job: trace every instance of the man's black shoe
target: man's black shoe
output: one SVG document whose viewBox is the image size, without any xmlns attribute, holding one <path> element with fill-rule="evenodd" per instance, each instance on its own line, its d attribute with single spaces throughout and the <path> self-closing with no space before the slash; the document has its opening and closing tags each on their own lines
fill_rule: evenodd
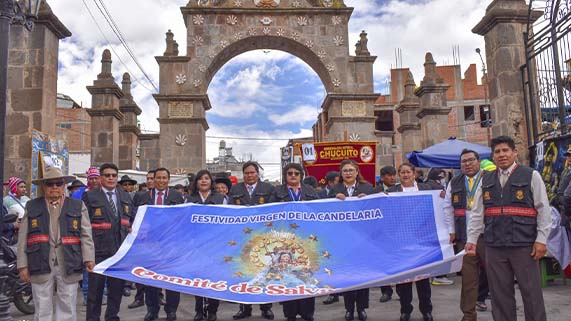
<svg viewBox="0 0 571 321">
<path fill-rule="evenodd" d="M 131 309 L 137 308 L 143 306 L 144 304 L 145 303 L 141 300 L 135 300 L 130 304 L 129 303 L 128 308 Z"/>
<path fill-rule="evenodd" d="M 400 321 L 409 321 L 411 316 L 410 313 L 402 313 L 400 317 Z"/>
<path fill-rule="evenodd" d="M 234 320 L 237 320 L 246 318 L 251 316 L 251 311 L 247 311 L 240 309 L 233 317 Z"/>
<path fill-rule="evenodd" d="M 149 312 L 145 315 L 144 320 L 145 321 L 151 321 L 158 320 L 158 314 L 153 313 Z"/>
<path fill-rule="evenodd" d="M 347 311 L 345 315 L 345 319 L 346 321 L 350 321 L 354 320 L 354 312 L 348 311 Z"/>
<path fill-rule="evenodd" d="M 390 295 L 383 293 L 380 299 L 380 302 L 383 303 L 390 301 L 393 298 Z"/>
<path fill-rule="evenodd" d="M 122 295 L 126 297 L 130 297 L 131 293 L 131 292 L 130 288 L 123 288 Z"/>
<path fill-rule="evenodd" d="M 323 304 L 328 305 L 332 304 L 339 301 L 339 299 L 337 295 L 329 295 L 323 302 Z"/>
<path fill-rule="evenodd" d="M 200 321 L 204 320 L 204 314 L 201 312 L 197 312 L 195 316 L 194 317 L 194 321 Z"/>
<path fill-rule="evenodd" d="M 176 312 L 169 312 L 171 313 L 167 313 L 167 315 L 166 320 L 169 321 L 175 321 L 177 319 L 176 314 Z"/>
<path fill-rule="evenodd" d="M 367 315 L 365 311 L 366 310 L 361 310 L 359 311 L 358 312 L 358 319 L 361 321 L 366 321 L 367 319 Z"/>
<path fill-rule="evenodd" d="M 215 312 L 209 312 L 208 314 L 207 321 L 215 321 L 217 320 L 217 316 Z"/>
<path fill-rule="evenodd" d="M 274 315 L 271 309 L 267 309 L 269 310 L 263 310 L 262 312 L 262 316 L 263 318 L 268 320 L 272 320 L 274 319 Z"/>
<path fill-rule="evenodd" d="M 426 313 L 424 314 L 423 315 L 423 320 L 426 321 L 433 321 L 433 317 L 431 313 Z"/>
</svg>

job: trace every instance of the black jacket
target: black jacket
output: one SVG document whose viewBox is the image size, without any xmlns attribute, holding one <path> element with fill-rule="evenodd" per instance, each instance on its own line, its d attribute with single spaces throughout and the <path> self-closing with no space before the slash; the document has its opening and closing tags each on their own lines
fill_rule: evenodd
<svg viewBox="0 0 571 321">
<path fill-rule="evenodd" d="M 428 190 L 441 190 L 442 188 L 443 187 L 439 185 L 437 186 L 433 186 L 429 184 L 423 183 L 417 183 L 417 184 L 419 191 Z M 394 192 L 403 192 L 403 189 L 401 184 L 397 184 L 389 188 L 388 191 L 389 193 Z"/>
<path fill-rule="evenodd" d="M 153 190 L 137 193 L 134 198 L 134 202 L 135 210 L 137 210 L 139 206 L 148 205 L 155 205 L 156 189 L 151 189 Z M 166 192 L 166 196 L 163 201 L 163 205 L 176 205 L 184 203 L 184 199 L 181 193 L 173 189 L 168 188 L 165 192 Z"/>
<path fill-rule="evenodd" d="M 348 197 L 351 196 L 357 196 L 363 193 L 367 195 L 369 195 L 375 193 L 373 186 L 370 184 L 365 182 L 359 183 L 357 183 L 352 195 L 348 195 L 347 190 L 344 183 L 343 184 L 342 182 L 335 185 L 330 189 L 328 197 L 331 198 L 335 198 L 337 194 L 341 193 Z"/>
<path fill-rule="evenodd" d="M 271 184 L 259 181 L 258 182 L 252 194 L 251 198 L 249 194 L 245 183 L 240 183 L 233 186 L 232 187 L 228 194 L 229 199 L 228 204 L 241 205 L 255 205 L 267 203 L 270 201 L 271 196 L 274 192 L 274 188 Z"/>
<path fill-rule="evenodd" d="M 204 202 L 203 203 L 202 199 L 198 193 L 199 192 L 196 192 L 189 195 L 186 201 L 186 203 L 204 204 L 206 205 L 217 204 L 223 204 L 224 198 L 224 196 L 220 194 L 213 192 L 208 196 Z"/>
<path fill-rule="evenodd" d="M 289 202 L 293 201 L 288 188 L 287 184 L 283 184 L 276 187 L 270 199 L 270 203 L 281 202 Z M 315 190 L 311 186 L 306 184 L 301 184 L 301 200 L 306 201 L 315 200 L 320 198 Z"/>
</svg>

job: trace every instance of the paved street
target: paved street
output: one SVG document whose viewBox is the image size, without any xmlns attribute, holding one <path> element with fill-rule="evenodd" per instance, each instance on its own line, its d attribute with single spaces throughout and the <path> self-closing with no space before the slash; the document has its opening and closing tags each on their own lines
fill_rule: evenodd
<svg viewBox="0 0 571 321">
<path fill-rule="evenodd" d="M 454 286 L 432 286 L 432 296 L 434 307 L 434 316 L 436 321 L 457 321 L 461 319 L 461 314 L 458 307 L 459 303 L 460 288 L 458 283 L 460 279 L 456 277 Z M 571 290 L 571 284 L 563 285 L 560 281 L 544 289 L 544 294 L 549 321 L 571 321 L 571 306 L 570 302 Z M 369 320 L 399 321 L 399 305 L 396 293 L 391 301 L 387 303 L 379 303 L 380 291 L 378 288 L 371 291 L 370 309 L 368 310 Z M 327 320 L 344 321 L 344 310 L 342 302 L 329 306 L 321 304 L 322 298 L 318 298 L 317 309 L 315 317 L 315 321 Z M 146 311 L 144 307 L 129 311 L 126 306 L 132 301 L 132 297 L 124 299 L 120 316 L 122 321 L 142 321 Z M 181 300 L 178 315 L 178 320 L 185 321 L 191 321 L 194 315 L 194 298 L 184 295 Z M 232 316 L 238 308 L 236 304 L 222 303 L 217 318 L 222 321 L 232 320 Z M 23 316 L 12 307 L 11 311 L 15 321 L 24 321 L 33 320 L 32 316 Z M 524 320 L 520 294 L 516 291 L 518 306 L 518 320 Z M 493 321 L 490 311 L 479 313 L 478 321 Z M 276 315 L 276 320 L 284 320 L 280 305 L 274 304 L 273 310 Z M 259 314 L 259 310 L 255 308 L 253 317 L 247 321 L 263 321 Z M 77 308 L 80 312 L 78 320 L 85 320 L 85 309 L 82 305 Z M 421 321 L 423 316 L 415 309 L 412 320 Z M 164 311 L 160 312 L 160 321 L 165 319 Z M 413 304 L 417 307 L 416 298 Z"/>
</svg>

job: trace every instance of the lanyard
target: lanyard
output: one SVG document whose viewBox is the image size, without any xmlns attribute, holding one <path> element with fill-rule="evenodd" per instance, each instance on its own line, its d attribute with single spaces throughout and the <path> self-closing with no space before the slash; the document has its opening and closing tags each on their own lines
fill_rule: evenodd
<svg viewBox="0 0 571 321">
<path fill-rule="evenodd" d="M 299 201 L 301 200 L 302 192 L 301 188 L 298 189 L 297 193 L 294 193 L 294 192 L 293 188 L 288 188 L 289 194 L 293 201 Z"/>
<path fill-rule="evenodd" d="M 471 190 L 469 187 L 469 182 L 468 177 L 465 177 L 465 185 L 467 193 L 468 205 L 469 209 L 473 209 L 472 208 L 474 204 L 474 197 L 477 189 L 481 181 L 482 176 L 480 170 L 476 176 L 473 184 Z"/>
</svg>

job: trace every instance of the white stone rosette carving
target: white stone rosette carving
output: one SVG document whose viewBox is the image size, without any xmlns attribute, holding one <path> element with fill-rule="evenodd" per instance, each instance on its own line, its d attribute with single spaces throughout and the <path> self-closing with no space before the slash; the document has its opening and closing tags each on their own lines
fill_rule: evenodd
<svg viewBox="0 0 571 321">
<path fill-rule="evenodd" d="M 268 35 L 272 32 L 271 31 L 270 27 L 264 27 L 263 29 L 263 33 L 264 35 Z"/>
<path fill-rule="evenodd" d="M 276 35 L 280 37 L 283 37 L 285 35 L 286 31 L 284 28 L 280 28 L 276 31 Z"/>
<path fill-rule="evenodd" d="M 193 82 L 195 88 L 197 88 L 201 86 L 202 82 L 200 79 L 195 79 Z"/>
<path fill-rule="evenodd" d="M 232 25 L 233 26 L 237 24 L 238 23 L 238 19 L 235 15 L 231 15 L 226 18 L 226 22 L 228 25 Z"/>
<path fill-rule="evenodd" d="M 351 133 L 353 134 L 350 134 L 348 138 L 350 142 L 355 142 L 360 141 L 360 135 L 356 133 Z"/>
<path fill-rule="evenodd" d="M 273 21 L 270 17 L 266 16 L 261 19 L 260 20 L 261 24 L 267 26 L 271 25 L 273 22 Z"/>
<path fill-rule="evenodd" d="M 186 145 L 187 141 L 188 141 L 187 136 L 183 134 L 178 134 L 175 138 L 175 143 L 180 146 L 182 146 Z"/>
<path fill-rule="evenodd" d="M 301 7 L 302 4 L 301 3 L 299 0 L 296 0 L 292 2 L 291 5 L 292 7 L 297 8 Z"/>
<path fill-rule="evenodd" d="M 211 51 L 209 55 L 209 58 L 213 59 L 214 58 L 215 58 L 217 53 L 215 51 Z"/>
<path fill-rule="evenodd" d="M 297 18 L 297 22 L 299 26 L 307 26 L 309 22 L 308 18 L 304 16 L 298 16 Z"/>
<path fill-rule="evenodd" d="M 235 0 L 234 3 L 234 7 L 240 8 L 243 5 L 242 0 Z"/>
<path fill-rule="evenodd" d="M 314 44 L 313 40 L 307 40 L 305 43 L 306 46 L 311 49 L 312 47 L 313 49 Z"/>
<path fill-rule="evenodd" d="M 321 49 L 320 51 L 319 49 L 318 56 L 320 59 L 324 59 L 327 55 L 327 52 L 323 49 Z"/>
<path fill-rule="evenodd" d="M 222 48 L 226 48 L 229 44 L 230 43 L 226 40 L 221 40 L 220 43 L 220 47 Z"/>
<path fill-rule="evenodd" d="M 300 38 L 300 34 L 296 32 L 294 32 L 291 34 L 291 38 L 296 41 L 298 41 Z"/>
<path fill-rule="evenodd" d="M 342 22 L 342 18 L 339 16 L 334 16 L 333 15 L 332 20 L 333 25 L 340 25 Z"/>
<path fill-rule="evenodd" d="M 341 81 L 338 79 L 336 78 L 332 80 L 332 85 L 333 83 L 334 87 L 340 87 L 341 85 Z"/>
<path fill-rule="evenodd" d="M 248 35 L 251 36 L 255 36 L 256 34 L 256 29 L 254 28 L 250 28 L 248 31 Z"/>
<path fill-rule="evenodd" d="M 194 15 L 192 19 L 194 25 L 200 25 L 204 24 L 205 20 L 205 18 L 201 15 Z"/>
<path fill-rule="evenodd" d="M 184 84 L 187 80 L 187 79 L 186 75 L 182 74 L 178 74 L 177 76 L 176 74 L 175 80 L 178 85 L 180 85 Z"/>
<path fill-rule="evenodd" d="M 203 38 L 199 35 L 197 35 L 193 38 L 192 42 L 194 46 L 199 47 L 197 46 L 202 46 L 204 42 Z"/>
<path fill-rule="evenodd" d="M 199 71 L 203 73 L 207 70 L 207 67 L 204 65 L 200 65 L 199 67 Z"/>
<path fill-rule="evenodd" d="M 182 175 L 186 174 L 186 170 L 183 168 L 177 168 L 174 172 L 174 174 L 178 175 Z"/>
<path fill-rule="evenodd" d="M 238 33 L 235 33 L 233 37 L 235 41 L 236 40 L 237 41 L 242 39 L 243 38 L 243 34 L 240 32 L 236 32 Z"/>
<path fill-rule="evenodd" d="M 336 46 L 340 46 L 343 45 L 344 41 L 344 38 L 342 36 L 338 35 L 334 37 L 333 41 Z"/>
<path fill-rule="evenodd" d="M 328 64 L 326 67 L 326 69 L 330 72 L 334 72 L 335 70 L 335 66 L 332 64 Z"/>
</svg>

